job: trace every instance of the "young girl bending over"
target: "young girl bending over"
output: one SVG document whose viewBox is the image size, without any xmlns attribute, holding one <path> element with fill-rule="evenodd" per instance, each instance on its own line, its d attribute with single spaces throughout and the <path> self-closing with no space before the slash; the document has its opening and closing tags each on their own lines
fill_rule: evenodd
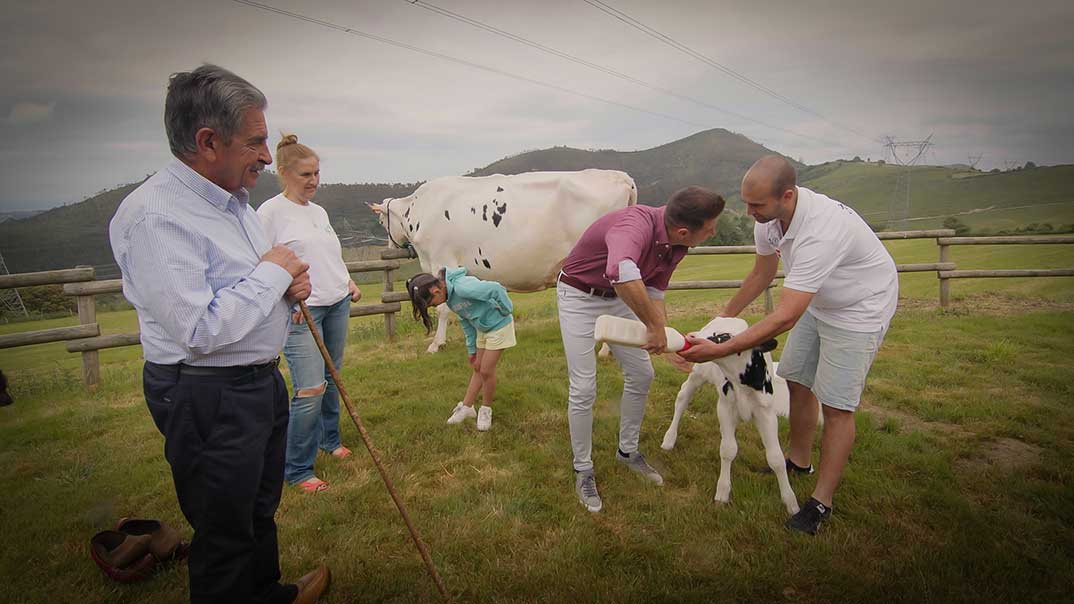
<svg viewBox="0 0 1074 604">
<path fill-rule="evenodd" d="M 428 312 L 429 307 L 445 303 L 457 314 L 465 334 L 470 366 L 474 369 L 464 400 L 456 405 L 447 423 L 458 424 L 471 417 L 477 417 L 477 429 L 484 432 L 491 427 L 492 405 L 496 383 L 496 366 L 504 349 L 515 346 L 516 342 L 512 313 L 513 305 L 504 287 L 497 282 L 485 281 L 467 275 L 465 268 L 441 269 L 437 275 L 421 273 L 408 280 L 406 286 L 415 319 L 420 318 L 429 333 L 433 328 Z M 473 407 L 479 391 L 482 395 L 482 405 L 475 414 Z"/>
</svg>

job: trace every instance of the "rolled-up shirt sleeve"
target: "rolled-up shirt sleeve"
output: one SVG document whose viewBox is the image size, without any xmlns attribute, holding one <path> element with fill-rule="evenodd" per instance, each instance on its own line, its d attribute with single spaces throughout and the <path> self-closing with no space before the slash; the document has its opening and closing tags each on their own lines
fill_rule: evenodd
<svg viewBox="0 0 1074 604">
<path fill-rule="evenodd" d="M 648 243 L 647 234 L 652 228 L 642 221 L 628 214 L 624 216 L 608 229 L 605 239 L 607 250 L 607 258 L 605 272 L 605 277 L 613 284 L 621 283 L 642 278 L 639 271 L 636 275 L 621 275 L 621 263 L 625 260 L 629 260 L 636 269 L 644 248 Z"/>
<path fill-rule="evenodd" d="M 619 273 L 617 283 L 623 283 L 635 280 L 640 280 L 642 277 L 640 270 L 636 263 L 630 259 L 625 259 L 619 262 Z"/>
<path fill-rule="evenodd" d="M 247 275 L 236 282 L 215 290 L 206 277 L 209 266 L 207 251 L 210 245 L 203 236 L 170 217 L 158 214 L 147 214 L 144 219 L 133 225 L 129 232 L 129 251 L 126 281 L 137 289 L 139 298 L 173 340 L 195 354 L 208 354 L 241 340 L 261 325 L 284 295 L 292 281 L 291 273 L 274 263 L 262 261 Z"/>
</svg>

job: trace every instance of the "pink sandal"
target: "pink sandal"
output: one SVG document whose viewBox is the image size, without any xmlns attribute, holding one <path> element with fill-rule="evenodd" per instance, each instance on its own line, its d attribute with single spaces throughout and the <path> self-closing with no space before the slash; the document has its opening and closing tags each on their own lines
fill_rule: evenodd
<svg viewBox="0 0 1074 604">
<path fill-rule="evenodd" d="M 296 485 L 300 489 L 307 493 L 316 493 L 326 491 L 329 487 L 330 484 L 316 477 L 312 477 Z"/>
<path fill-rule="evenodd" d="M 351 455 L 352 451 L 342 445 L 331 452 L 332 456 L 338 459 L 343 459 Z"/>
</svg>

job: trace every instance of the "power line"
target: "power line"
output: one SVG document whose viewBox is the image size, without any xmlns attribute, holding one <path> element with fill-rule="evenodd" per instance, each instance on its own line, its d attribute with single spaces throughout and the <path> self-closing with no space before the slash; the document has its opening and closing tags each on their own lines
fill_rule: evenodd
<svg viewBox="0 0 1074 604">
<path fill-rule="evenodd" d="M 704 128 L 708 126 L 663 113 L 646 109 L 585 93 L 550 83 L 511 73 L 502 70 L 408 44 L 305 15 L 281 9 L 249 0 L 231 0 L 234 2 L 352 35 L 372 40 L 473 68 L 589 99 L 662 118 L 699 128 Z"/>
<path fill-rule="evenodd" d="M 811 140 L 836 148 L 850 149 L 841 144 L 825 140 L 761 121 L 742 114 L 677 92 L 639 79 L 605 66 L 600 65 L 501 29 L 478 20 L 451 11 L 422 0 L 405 0 L 407 3 L 530 47 L 552 55 L 667 95 L 699 105 L 764 127 Z"/>
<path fill-rule="evenodd" d="M 843 125 L 830 119 L 816 111 L 798 103 L 782 94 L 762 84 L 755 81 L 741 73 L 714 60 L 696 51 L 675 39 L 645 24 L 622 11 L 608 5 L 600 0 L 582 0 L 588 4 L 626 24 L 702 62 L 734 79 L 790 106 L 819 118 L 834 126 L 845 130 L 875 143 L 876 139 L 848 126 Z"/>
</svg>

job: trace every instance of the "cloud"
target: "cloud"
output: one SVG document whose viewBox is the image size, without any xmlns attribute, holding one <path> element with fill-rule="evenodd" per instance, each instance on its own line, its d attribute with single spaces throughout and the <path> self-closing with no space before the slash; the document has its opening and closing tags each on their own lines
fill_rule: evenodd
<svg viewBox="0 0 1074 604">
<path fill-rule="evenodd" d="M 4 119 L 5 123 L 16 126 L 44 122 L 50 118 L 56 103 L 18 102 L 11 109 L 8 116 Z"/>
<path fill-rule="evenodd" d="M 0 205 L 72 201 L 105 187 L 137 180 L 170 160 L 161 120 L 167 75 L 210 61 L 233 70 L 266 92 L 272 147 L 281 129 L 294 132 L 321 153 L 325 182 L 408 182 L 464 172 L 526 149 L 563 145 L 626 150 L 651 148 L 714 126 L 738 132 L 780 152 L 815 164 L 838 157 L 880 157 L 880 134 L 916 140 L 935 132 L 937 160 L 947 164 L 981 153 L 997 162 L 1074 163 L 1074 126 L 1068 108 L 1074 104 L 1074 5 L 1070 0 L 1035 0 L 1022 10 L 1005 0 L 904 0 L 898 3 L 774 0 L 758 10 L 756 0 L 652 2 L 616 0 L 612 4 L 655 29 L 811 110 L 807 112 L 767 95 L 577 0 L 507 3 L 484 0 L 449 0 L 446 8 L 675 93 L 671 96 L 567 61 L 403 2 L 263 0 L 271 5 L 461 59 L 459 63 L 230 2 L 191 0 L 185 3 L 101 0 L 88 8 L 54 1 L 6 5 L 0 16 L 0 182 L 6 183 Z M 637 111 L 569 94 L 563 88 L 645 110 Z M 748 119 L 710 108 L 718 106 Z"/>
</svg>

